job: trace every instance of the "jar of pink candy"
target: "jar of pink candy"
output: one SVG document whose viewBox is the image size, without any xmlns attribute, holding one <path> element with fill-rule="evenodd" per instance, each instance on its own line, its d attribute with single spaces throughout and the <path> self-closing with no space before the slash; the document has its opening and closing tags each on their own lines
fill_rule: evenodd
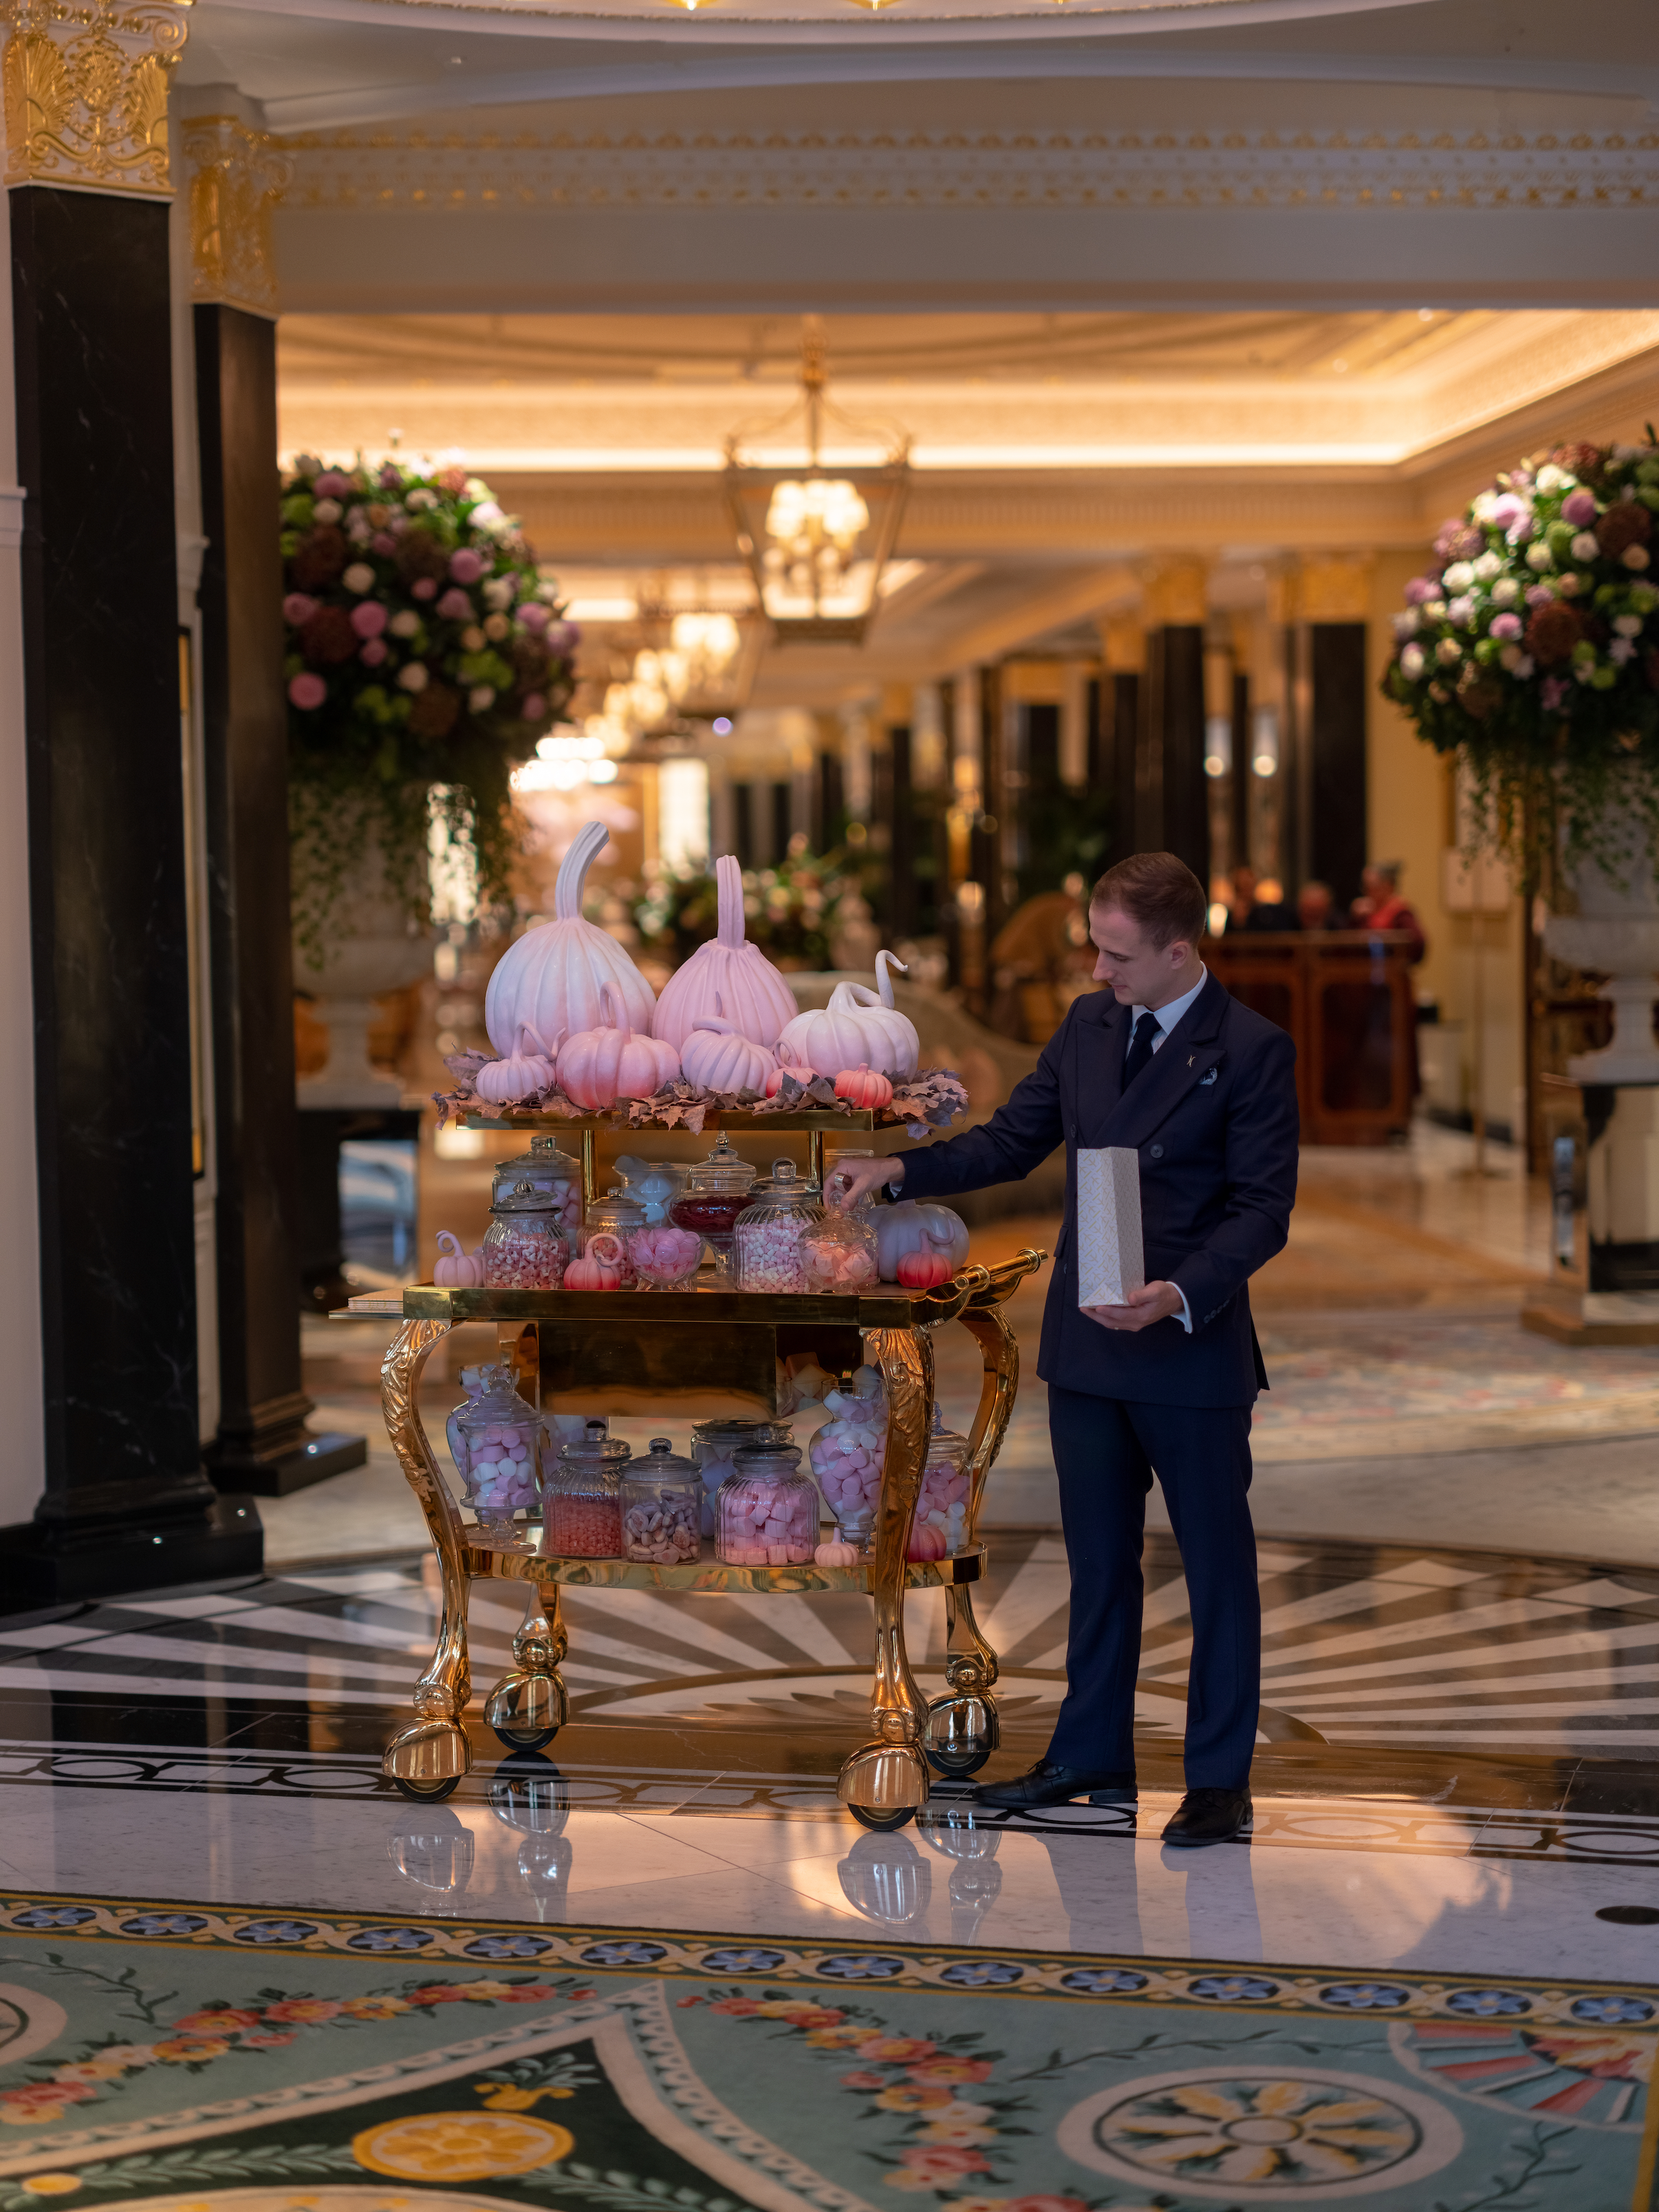
<svg viewBox="0 0 1659 2212">
<path fill-rule="evenodd" d="M 604 1420 L 588 1420 L 583 1439 L 562 1444 L 557 1462 L 544 1476 L 543 1550 L 545 1556 L 559 1558 L 618 1558 L 623 1554 L 620 1485 L 623 1467 L 631 1454 L 627 1443 L 607 1436 Z"/>
<path fill-rule="evenodd" d="M 878 1280 L 878 1247 L 874 1228 L 856 1213 L 831 1212 L 804 1227 L 799 1248 L 806 1288 L 817 1291 L 854 1292 L 876 1285 Z"/>
<path fill-rule="evenodd" d="M 935 1405 L 932 1433 L 913 1525 L 909 1556 L 915 1559 L 956 1556 L 965 1540 L 969 1484 L 968 1468 L 969 1444 L 968 1437 L 945 1427 L 941 1410 Z"/>
<path fill-rule="evenodd" d="M 561 1286 L 568 1251 L 557 1209 L 549 1191 L 524 1180 L 511 1190 L 497 1192 L 491 1207 L 491 1224 L 483 1243 L 484 1284 L 489 1287 L 522 1289 L 556 1289 Z"/>
<path fill-rule="evenodd" d="M 583 1221 L 582 1249 L 586 1255 L 595 1237 L 608 1235 L 616 1237 L 622 1255 L 620 1289 L 637 1288 L 638 1273 L 629 1249 L 633 1237 L 646 1224 L 645 1208 L 628 1195 L 622 1184 L 613 1185 L 605 1196 L 593 1199 L 587 1206 Z"/>
<path fill-rule="evenodd" d="M 800 1450 L 794 1446 L 753 1445 L 739 1448 L 735 1455 L 735 1471 L 719 1491 L 717 1555 L 726 1564 L 745 1566 L 799 1565 L 811 1562 L 817 1543 L 819 1502 L 815 1484 L 799 1470 Z"/>
<path fill-rule="evenodd" d="M 692 1462 L 674 1453 L 668 1437 L 653 1437 L 647 1454 L 629 1462 L 622 1486 L 622 1530 L 626 1558 L 633 1561 L 659 1565 L 688 1564 L 700 1558 L 702 1482 L 698 1469 Z"/>
<path fill-rule="evenodd" d="M 803 1259 L 802 1241 L 806 1230 L 825 1218 L 817 1184 L 799 1177 L 792 1160 L 775 1161 L 772 1177 L 757 1186 L 753 1201 L 738 1216 L 735 1228 L 739 1288 L 746 1292 L 804 1293 L 809 1287 Z"/>
<path fill-rule="evenodd" d="M 534 1135 L 528 1151 L 499 1164 L 493 1173 L 492 1205 L 525 1182 L 548 1194 L 570 1251 L 574 1252 L 580 1245 L 582 1215 L 582 1176 L 580 1161 L 562 1151 L 556 1135 Z"/>
<path fill-rule="evenodd" d="M 886 1396 L 879 1370 L 866 1364 L 854 1371 L 849 1385 L 826 1391 L 822 1401 L 831 1419 L 812 1434 L 809 1460 L 842 1538 L 862 1546 L 867 1542 L 878 1502 L 884 1459 L 889 1415 Z"/>
<path fill-rule="evenodd" d="M 696 1274 L 702 1258 L 703 1240 L 699 1235 L 666 1221 L 648 1224 L 633 1232 L 627 1250 L 641 1282 L 649 1287 L 669 1288 L 687 1285 Z"/>
<path fill-rule="evenodd" d="M 526 1550 L 530 1546 L 515 1524 L 518 1514 L 535 1515 L 540 1504 L 544 1432 L 540 1415 L 516 1390 L 510 1366 L 492 1364 L 463 1370 L 462 1381 L 470 1395 L 449 1414 L 446 1430 L 452 1456 L 477 1520 L 479 1539 L 491 1549 Z"/>
</svg>

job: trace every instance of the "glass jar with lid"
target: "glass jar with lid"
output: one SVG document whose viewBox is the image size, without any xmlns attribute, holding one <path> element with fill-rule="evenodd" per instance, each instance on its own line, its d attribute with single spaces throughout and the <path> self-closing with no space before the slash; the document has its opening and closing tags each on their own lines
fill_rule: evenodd
<svg viewBox="0 0 1659 2212">
<path fill-rule="evenodd" d="M 748 1444 L 737 1450 L 733 1474 L 722 1484 L 718 1498 L 718 1558 L 726 1564 L 745 1566 L 800 1565 L 811 1562 L 817 1542 L 819 1499 L 817 1486 L 800 1468 L 801 1451 L 793 1445 Z"/>
<path fill-rule="evenodd" d="M 803 1237 L 809 1226 L 823 1219 L 825 1212 L 817 1184 L 799 1176 L 792 1160 L 775 1161 L 772 1176 L 757 1186 L 751 1202 L 737 1218 L 736 1230 L 739 1288 L 746 1291 L 783 1293 L 805 1291 L 808 1287 L 801 1249 Z"/>
<path fill-rule="evenodd" d="M 510 1190 L 497 1189 L 491 1210 L 491 1224 L 483 1242 L 484 1284 L 491 1287 L 520 1289 L 557 1289 L 562 1284 L 568 1251 L 559 1211 L 550 1192 L 524 1179 Z"/>
<path fill-rule="evenodd" d="M 691 1434 L 691 1457 L 703 1486 L 702 1534 L 711 1536 L 715 1533 L 714 1498 L 720 1486 L 735 1471 L 735 1454 L 740 1447 L 750 1444 L 787 1446 L 792 1437 L 792 1425 L 787 1420 L 765 1420 L 739 1418 L 714 1418 L 695 1424 Z"/>
<path fill-rule="evenodd" d="M 543 1553 L 559 1558 L 617 1558 L 622 1556 L 620 1483 L 622 1469 L 631 1451 L 626 1442 L 608 1437 L 603 1420 L 588 1420 L 584 1438 L 562 1444 L 557 1462 L 544 1474 Z"/>
<path fill-rule="evenodd" d="M 517 1391 L 511 1366 L 493 1363 L 463 1370 L 462 1382 L 469 1395 L 449 1414 L 445 1429 L 453 1462 L 478 1524 L 478 1539 L 489 1548 L 523 1551 L 530 1547 L 516 1524 L 518 1514 L 535 1515 L 542 1492 L 544 1432 L 540 1414 Z"/>
<path fill-rule="evenodd" d="M 624 1555 L 630 1560 L 662 1565 L 694 1562 L 700 1555 L 702 1485 L 698 1469 L 692 1461 L 674 1453 L 670 1437 L 652 1437 L 647 1455 L 629 1462 L 621 1486 L 622 1534 Z"/>
<path fill-rule="evenodd" d="M 854 1293 L 874 1288 L 879 1281 L 878 1248 L 875 1227 L 856 1210 L 845 1212 L 832 1209 L 804 1226 L 799 1248 L 806 1288 L 814 1291 Z"/>
<path fill-rule="evenodd" d="M 492 1205 L 504 1191 L 510 1192 L 525 1182 L 551 1194 L 570 1251 L 577 1249 L 581 1225 L 583 1186 L 580 1163 L 561 1149 L 556 1134 L 534 1135 L 528 1151 L 498 1164 L 494 1172 Z"/>
<path fill-rule="evenodd" d="M 734 1228 L 738 1217 L 747 1206 L 756 1172 L 722 1137 L 705 1159 L 691 1165 L 685 1187 L 670 1204 L 669 1218 L 675 1225 L 702 1236 L 714 1256 L 716 1282 L 729 1289 L 734 1281 Z"/>
<path fill-rule="evenodd" d="M 969 1492 L 969 1464 L 970 1448 L 969 1437 L 945 1427 L 941 1409 L 937 1405 L 913 1524 L 913 1555 L 916 1534 L 927 1528 L 938 1530 L 944 1547 L 941 1556 L 954 1557 L 965 1540 Z"/>
<path fill-rule="evenodd" d="M 635 1155 L 621 1155 L 615 1163 L 617 1170 L 623 1178 L 629 1197 L 643 1207 L 647 1225 L 665 1224 L 670 1220 L 669 1208 L 684 1187 L 689 1171 L 684 1164 L 668 1161 L 648 1161 Z"/>
<path fill-rule="evenodd" d="M 635 1233 L 645 1224 L 645 1209 L 629 1195 L 623 1185 L 615 1184 L 605 1196 L 593 1199 L 586 1207 L 583 1223 L 582 1249 L 586 1254 L 596 1236 L 614 1236 L 619 1250 L 620 1288 L 636 1288 L 639 1276 L 629 1249 Z"/>
</svg>

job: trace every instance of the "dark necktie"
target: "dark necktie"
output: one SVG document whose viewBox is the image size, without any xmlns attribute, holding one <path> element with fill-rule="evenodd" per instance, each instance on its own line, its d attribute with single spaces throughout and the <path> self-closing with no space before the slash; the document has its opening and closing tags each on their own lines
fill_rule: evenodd
<svg viewBox="0 0 1659 2212">
<path fill-rule="evenodd" d="M 1137 1020 L 1124 1065 L 1122 1086 L 1125 1091 L 1152 1060 L 1154 1054 L 1154 1040 L 1159 1036 L 1159 1025 L 1155 1013 L 1148 1009 L 1143 1012 Z"/>
</svg>

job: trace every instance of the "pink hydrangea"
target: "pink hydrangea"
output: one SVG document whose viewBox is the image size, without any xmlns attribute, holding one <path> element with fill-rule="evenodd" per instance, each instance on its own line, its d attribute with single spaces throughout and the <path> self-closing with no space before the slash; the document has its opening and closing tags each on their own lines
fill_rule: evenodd
<svg viewBox="0 0 1659 2212">
<path fill-rule="evenodd" d="M 475 611 L 467 592 L 453 586 L 438 599 L 435 611 L 441 617 L 453 621 L 471 621 Z"/>
<path fill-rule="evenodd" d="M 383 665 L 388 658 L 388 649 L 383 639 L 378 636 L 367 641 L 359 651 L 358 659 L 365 665 L 374 667 Z"/>
<path fill-rule="evenodd" d="M 420 578 L 411 586 L 412 596 L 422 601 L 429 600 L 436 596 L 437 586 L 434 580 L 429 578 Z"/>
<path fill-rule="evenodd" d="M 1586 489 L 1581 488 L 1571 492 L 1564 501 L 1561 511 L 1563 519 L 1577 528 L 1586 527 L 1595 521 L 1597 511 L 1596 502 L 1593 494 Z"/>
<path fill-rule="evenodd" d="M 537 602 L 530 602 L 519 610 L 520 617 L 526 627 L 533 632 L 544 630 L 550 620 L 550 611 L 545 605 Z"/>
<path fill-rule="evenodd" d="M 1504 612 L 1495 617 L 1491 624 L 1491 634 L 1493 637 L 1504 641 L 1516 640 L 1522 635 L 1522 626 L 1518 616 L 1511 612 Z"/>
<path fill-rule="evenodd" d="M 1540 689 L 1541 702 L 1547 711 L 1555 711 L 1560 708 L 1568 697 L 1571 688 L 1567 680 L 1553 676 L 1544 678 Z"/>
<path fill-rule="evenodd" d="M 374 533 L 369 541 L 370 549 L 383 557 L 391 556 L 397 550 L 397 538 L 388 531 L 383 530 Z"/>
<path fill-rule="evenodd" d="M 317 495 L 332 498 L 342 498 L 349 495 L 355 488 L 352 477 L 347 473 L 336 470 L 328 470 L 320 474 L 315 481 L 314 490 Z"/>
<path fill-rule="evenodd" d="M 283 602 L 283 611 L 285 620 L 292 625 L 298 627 L 309 620 L 318 609 L 319 602 L 309 595 L 298 592 L 287 594 Z"/>
<path fill-rule="evenodd" d="M 365 599 L 352 609 L 349 617 L 352 628 L 359 637 L 367 640 L 378 638 L 385 629 L 389 617 L 386 608 L 381 602 Z"/>
<path fill-rule="evenodd" d="M 402 483 L 401 472 L 394 463 L 388 462 L 383 465 L 379 472 L 378 482 L 382 489 L 393 491 L 400 489 Z"/>
<path fill-rule="evenodd" d="M 1541 582 L 1530 586 L 1525 594 L 1525 602 L 1529 608 L 1537 608 L 1553 604 L 1557 597 L 1553 586 Z"/>
<path fill-rule="evenodd" d="M 522 703 L 521 711 L 522 719 L 527 721 L 534 721 L 542 718 L 547 712 L 547 702 L 544 696 L 539 693 L 531 693 L 526 696 Z"/>
<path fill-rule="evenodd" d="M 451 555 L 449 564 L 450 574 L 458 584 L 470 585 L 477 581 L 485 573 L 488 564 L 477 552 L 470 547 L 461 547 Z"/>
<path fill-rule="evenodd" d="M 552 624 L 545 634 L 544 641 L 550 651 L 564 653 L 573 650 L 579 642 L 582 635 L 580 625 L 571 622 L 564 622 Z"/>
<path fill-rule="evenodd" d="M 1417 576 L 1409 580 L 1405 588 L 1405 598 L 1409 605 L 1419 605 L 1438 597 L 1441 590 L 1438 580 L 1424 576 Z"/>
<path fill-rule="evenodd" d="M 288 695 L 290 701 L 296 708 L 306 710 L 314 709 L 324 703 L 327 696 L 327 686 L 323 678 L 313 672 L 303 671 L 292 678 L 288 686 Z"/>
</svg>

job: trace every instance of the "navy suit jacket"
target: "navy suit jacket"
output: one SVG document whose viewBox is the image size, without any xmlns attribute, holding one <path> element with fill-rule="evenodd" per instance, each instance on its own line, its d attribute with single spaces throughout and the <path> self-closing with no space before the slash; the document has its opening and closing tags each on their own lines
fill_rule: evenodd
<svg viewBox="0 0 1659 2212">
<path fill-rule="evenodd" d="M 984 1125 L 908 1156 L 902 1195 L 920 1200 L 1025 1176 L 1063 1140 L 1067 1159 L 1066 1213 L 1046 1308 L 1038 1362 L 1040 1377 L 1061 1388 L 1133 1401 L 1197 1407 L 1249 1406 L 1267 1381 L 1249 1312 L 1247 1278 L 1285 1246 L 1295 1194 L 1298 1137 L 1293 1045 L 1289 1035 L 1234 1000 L 1213 975 L 1127 1092 L 1121 1080 L 1132 1014 L 1107 992 L 1079 998 L 1042 1053 L 1038 1066 Z M 1187 1296 L 1193 1334 L 1171 1316 L 1134 1334 L 1109 1331 L 1079 1311 L 1075 1250 L 1076 1155 L 1079 1147 L 1129 1146 L 1138 1151 L 1146 1279 L 1173 1281 Z"/>
</svg>

